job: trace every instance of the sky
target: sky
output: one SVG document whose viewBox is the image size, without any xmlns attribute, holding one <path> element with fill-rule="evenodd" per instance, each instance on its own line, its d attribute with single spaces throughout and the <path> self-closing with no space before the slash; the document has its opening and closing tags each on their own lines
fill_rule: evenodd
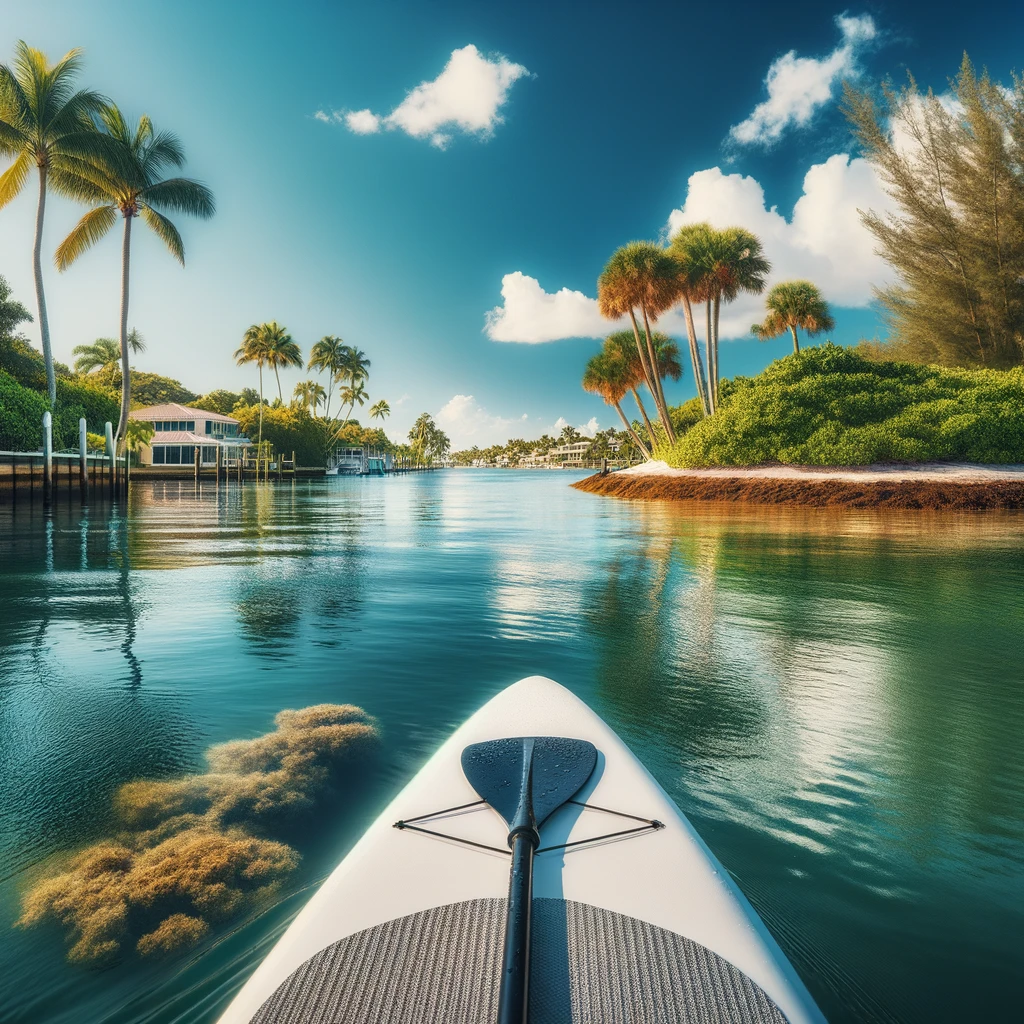
<svg viewBox="0 0 1024 1024">
<path fill-rule="evenodd" d="M 186 172 L 214 189 L 219 212 L 207 223 L 180 218 L 187 263 L 181 268 L 146 229 L 134 231 L 130 322 L 148 342 L 135 366 L 178 379 L 194 392 L 256 385 L 256 369 L 236 366 L 233 355 L 248 324 L 273 319 L 285 325 L 305 353 L 323 335 L 339 335 L 371 358 L 370 397 L 392 405 L 387 432 L 400 439 L 420 412 L 431 412 L 459 448 L 548 433 L 568 423 L 589 432 L 619 424 L 613 410 L 579 388 L 583 367 L 611 326 L 596 313 L 596 278 L 615 247 L 634 239 L 662 240 L 683 223 L 738 224 L 760 235 L 777 281 L 802 276 L 818 283 L 836 315 L 832 339 L 846 345 L 881 334 L 871 291 L 890 279 L 856 213 L 888 203 L 870 166 L 859 158 L 837 105 L 843 79 L 867 86 L 912 72 L 921 84 L 943 92 L 964 51 L 1003 82 L 1020 69 L 1024 6 L 994 0 L 972 19 L 951 4 L 910 2 L 834 7 L 825 4 L 531 3 L 290 2 L 131 4 L 117 0 L 0 2 L 0 59 L 8 60 L 19 37 L 56 59 L 73 46 L 86 51 L 82 82 L 181 137 L 188 157 Z M 70 364 L 73 346 L 118 333 L 120 241 L 113 233 L 62 275 L 46 263 L 46 288 L 55 356 Z M 721 373 L 755 373 L 791 349 L 787 338 L 759 344 L 747 332 L 764 307 L 756 297 L 723 309 Z M 35 308 L 30 264 L 35 183 L 0 215 L 0 271 L 26 306 Z M 47 260 L 83 209 L 51 197 L 43 245 Z M 689 372 L 667 392 L 673 403 L 695 394 Z M 290 370 L 281 375 L 285 400 L 308 371 Z M 682 318 L 668 313 L 659 326 L 678 336 Z"/>
</svg>

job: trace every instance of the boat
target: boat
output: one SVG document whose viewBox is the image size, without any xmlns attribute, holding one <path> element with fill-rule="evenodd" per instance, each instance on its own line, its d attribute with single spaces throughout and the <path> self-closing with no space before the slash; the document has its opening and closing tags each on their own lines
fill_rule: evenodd
<svg viewBox="0 0 1024 1024">
<path fill-rule="evenodd" d="M 222 1015 L 219 1024 L 303 1024 L 315 1022 L 517 1024 L 645 1024 L 683 1021 L 823 1024 L 824 1018 L 791 964 L 738 888 L 678 807 L 607 724 L 579 698 L 551 679 L 534 675 L 502 690 L 459 727 L 378 818 L 296 917 Z"/>
</svg>

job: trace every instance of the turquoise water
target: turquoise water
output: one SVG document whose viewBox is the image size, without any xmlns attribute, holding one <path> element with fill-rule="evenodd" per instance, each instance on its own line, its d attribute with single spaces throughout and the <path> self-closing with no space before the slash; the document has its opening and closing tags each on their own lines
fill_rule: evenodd
<svg viewBox="0 0 1024 1024">
<path fill-rule="evenodd" d="M 574 689 L 620 732 L 690 817 L 776 935 L 832 1022 L 1017 1020 L 1024 951 L 1024 517 L 767 510 L 621 502 L 572 491 L 564 473 L 451 471 L 392 479 L 305 481 L 196 492 L 190 482 L 138 484 L 125 516 L 107 510 L 0 508 L 0 1019 L 6 1022 L 212 1022 L 321 877 L 454 727 L 501 687 L 529 673 L 545 673 Z M 154 962 L 131 955 L 103 969 L 68 965 L 57 928 L 15 929 L 21 893 L 51 858 L 112 833 L 111 795 L 124 782 L 200 770 L 209 744 L 266 733 L 277 710 L 321 702 L 359 703 L 381 723 L 381 754 L 362 767 L 341 810 L 295 840 L 305 859 L 278 902 L 218 928 L 194 951 Z"/>
</svg>

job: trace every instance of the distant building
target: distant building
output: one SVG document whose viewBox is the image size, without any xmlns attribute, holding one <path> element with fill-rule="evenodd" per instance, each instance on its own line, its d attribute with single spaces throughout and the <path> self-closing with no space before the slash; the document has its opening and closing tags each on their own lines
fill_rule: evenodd
<svg viewBox="0 0 1024 1024">
<path fill-rule="evenodd" d="M 551 448 L 550 454 L 550 461 L 564 465 L 571 465 L 583 462 L 589 449 L 593 443 L 592 438 Z"/>
<path fill-rule="evenodd" d="M 167 403 L 134 410 L 129 414 L 131 419 L 149 422 L 154 426 L 155 432 L 150 444 L 141 446 L 139 453 L 140 464 L 145 466 L 180 465 L 193 465 L 197 446 L 200 451 L 201 465 L 214 466 L 217 461 L 217 448 L 221 449 L 222 464 L 240 457 L 244 450 L 254 443 L 240 433 L 238 419 L 215 412 L 191 408 L 175 403 Z"/>
</svg>

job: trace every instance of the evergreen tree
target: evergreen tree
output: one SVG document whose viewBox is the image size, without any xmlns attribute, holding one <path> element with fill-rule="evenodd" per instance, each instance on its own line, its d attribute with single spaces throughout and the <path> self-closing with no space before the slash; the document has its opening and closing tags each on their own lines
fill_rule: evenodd
<svg viewBox="0 0 1024 1024">
<path fill-rule="evenodd" d="M 845 112 L 867 158 L 873 163 L 898 210 L 893 214 L 865 211 L 862 220 L 878 241 L 880 254 L 896 269 L 897 282 L 878 292 L 889 331 L 890 355 L 922 362 L 1003 368 L 1024 363 L 1024 82 L 1016 81 L 1014 90 L 1006 90 L 983 73 L 979 78 L 966 55 L 947 95 L 922 94 L 913 79 L 901 91 L 884 84 L 880 102 L 868 93 L 845 87 Z"/>
</svg>

